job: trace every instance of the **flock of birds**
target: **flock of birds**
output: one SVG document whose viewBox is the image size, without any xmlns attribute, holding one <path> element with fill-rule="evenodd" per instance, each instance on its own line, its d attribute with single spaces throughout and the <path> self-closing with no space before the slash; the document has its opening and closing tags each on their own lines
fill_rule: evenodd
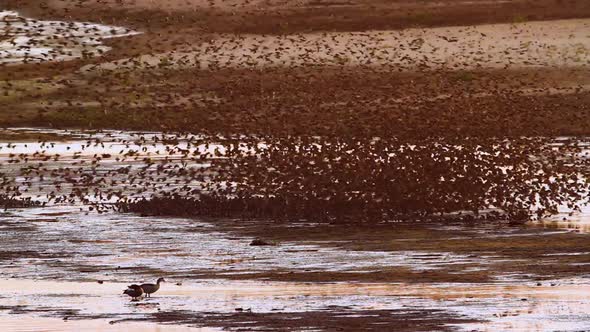
<svg viewBox="0 0 590 332">
<path fill-rule="evenodd" d="M 6 144 L 1 149 L 0 199 L 6 207 L 18 205 L 23 199 L 41 204 L 82 204 L 99 213 L 109 209 L 160 214 L 229 215 L 326 219 L 382 220 L 440 215 L 461 211 L 479 212 L 494 207 L 511 219 L 555 213 L 562 204 L 574 209 L 587 200 L 587 161 L 578 140 L 556 146 L 552 136 L 583 133 L 590 114 L 587 86 L 573 82 L 553 97 L 538 81 L 546 75 L 543 69 L 555 65 L 571 65 L 582 78 L 590 62 L 584 22 L 554 23 L 382 32 L 350 32 L 286 33 L 273 36 L 226 35 L 183 25 L 183 15 L 154 16 L 132 27 L 143 34 L 126 39 L 110 41 L 113 52 L 82 55 L 85 48 L 103 49 L 104 38 L 134 33 L 130 29 L 91 24 L 33 20 L 14 14 L 2 16 L 3 35 L 0 41 L 17 53 L 51 49 L 29 66 L 2 66 L 15 70 L 3 73 L 1 102 L 17 114 L 4 122 L 49 126 L 104 127 L 145 129 L 178 133 L 151 139 L 93 139 L 56 151 L 44 140 L 23 149 L 23 144 Z M 61 56 L 83 58 L 73 65 L 50 62 Z M 521 79 L 521 67 L 528 67 L 533 74 Z M 72 2 L 64 2 L 64 12 L 76 9 Z M 139 14 L 124 6 L 131 17 Z M 119 148 L 105 150 L 104 144 Z"/>
<path fill-rule="evenodd" d="M 579 140 L 561 141 L 539 138 L 525 138 L 505 140 L 474 138 L 451 141 L 438 138 L 424 139 L 410 143 L 396 138 L 294 137 L 257 136 L 157 135 L 115 136 L 104 135 L 76 142 L 8 143 L 0 146 L 0 162 L 3 166 L 0 181 L 0 194 L 6 206 L 17 201 L 75 205 L 100 213 L 113 209 L 142 214 L 272 218 L 335 221 L 376 221 L 447 216 L 460 211 L 468 211 L 471 218 L 490 208 L 495 208 L 492 217 L 519 220 L 556 213 L 559 205 L 575 209 L 587 202 L 589 161 L 587 143 Z"/>
</svg>

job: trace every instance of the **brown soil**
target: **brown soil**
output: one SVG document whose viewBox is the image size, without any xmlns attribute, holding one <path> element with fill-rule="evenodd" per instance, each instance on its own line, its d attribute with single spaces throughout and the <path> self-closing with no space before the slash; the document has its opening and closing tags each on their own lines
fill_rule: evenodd
<svg viewBox="0 0 590 332">
<path fill-rule="evenodd" d="M 3 251 L 0 255 L 0 262 L 5 261 L 3 262 L 13 261 L 13 260 L 26 258 L 31 259 L 45 259 L 60 258 L 64 255 L 59 255 L 43 253 L 32 250 L 29 251 Z"/>
</svg>

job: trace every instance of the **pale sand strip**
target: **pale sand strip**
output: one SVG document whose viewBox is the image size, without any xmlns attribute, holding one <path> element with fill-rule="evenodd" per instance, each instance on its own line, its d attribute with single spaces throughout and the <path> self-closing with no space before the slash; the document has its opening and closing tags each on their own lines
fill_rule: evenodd
<svg viewBox="0 0 590 332">
<path fill-rule="evenodd" d="M 201 69 L 317 66 L 335 65 L 340 66 L 388 66 L 403 70 L 413 70 L 417 68 L 444 69 L 555 67 L 590 67 L 590 19 L 576 19 L 512 24 L 499 24 L 464 27 L 449 27 L 425 29 L 409 29 L 398 31 L 380 31 L 341 33 L 316 33 L 278 36 L 250 35 L 220 35 L 206 43 L 195 45 L 192 50 L 149 55 L 102 64 L 98 66 L 87 66 L 82 69 L 86 71 L 96 68 L 106 69 L 129 68 L 142 69 L 156 67 L 178 68 L 197 67 Z"/>
</svg>

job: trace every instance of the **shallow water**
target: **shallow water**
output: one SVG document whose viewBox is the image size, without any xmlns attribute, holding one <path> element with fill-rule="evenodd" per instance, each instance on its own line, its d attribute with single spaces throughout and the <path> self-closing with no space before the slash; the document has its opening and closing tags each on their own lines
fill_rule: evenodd
<svg viewBox="0 0 590 332">
<path fill-rule="evenodd" d="M 580 211 L 573 214 L 574 215 L 569 215 L 564 207 L 564 212 L 559 214 L 542 220 L 536 223 L 533 223 L 533 225 L 539 225 L 546 228 L 553 229 L 565 229 L 576 232 L 583 233 L 590 233 L 590 206 L 583 206 Z"/>
<path fill-rule="evenodd" d="M 495 260 L 485 255 L 475 257 L 445 252 L 430 252 L 411 251 L 403 252 L 351 251 L 325 245 L 320 242 L 307 241 L 299 242 L 283 242 L 275 246 L 254 247 L 249 245 L 253 238 L 243 238 L 213 230 L 214 224 L 192 219 L 143 217 L 131 214 L 107 213 L 98 215 L 80 212 L 79 208 L 58 206 L 41 208 L 16 209 L 0 214 L 0 236 L 5 250 L 17 253 L 31 247 L 42 256 L 16 258 L 8 265 L 0 263 L 0 276 L 8 277 L 77 280 L 132 280 L 136 278 L 147 278 L 155 273 L 180 277 L 213 271 L 219 276 L 271 271 L 342 272 L 369 272 L 384 268 L 405 268 L 423 271 L 440 269 L 454 265 L 479 265 L 482 269 Z M 23 248 L 22 237 L 28 238 L 27 246 Z M 19 231 L 19 237 L 10 236 Z"/>
</svg>

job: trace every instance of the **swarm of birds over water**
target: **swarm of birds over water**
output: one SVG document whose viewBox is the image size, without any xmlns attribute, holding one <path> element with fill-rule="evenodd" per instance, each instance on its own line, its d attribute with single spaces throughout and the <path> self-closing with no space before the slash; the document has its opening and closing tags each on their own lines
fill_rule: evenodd
<svg viewBox="0 0 590 332">
<path fill-rule="evenodd" d="M 281 220 L 306 219 L 320 221 L 376 221 L 434 217 L 527 219 L 557 213 L 558 206 L 567 206 L 574 211 L 586 203 L 588 190 L 588 152 L 584 142 L 525 138 L 505 140 L 491 139 L 463 139 L 454 141 L 438 138 L 422 139 L 411 142 L 397 139 L 370 138 L 284 137 L 218 137 L 187 135 L 158 135 L 152 134 L 120 138 L 104 136 L 88 140 L 81 144 L 55 143 L 37 143 L 40 150 L 22 153 L 23 143 L 2 145 L 0 152 L 3 156 L 2 195 L 13 200 L 21 197 L 46 204 L 82 204 L 91 211 L 104 212 L 111 209 L 144 214 L 198 216 L 277 218 Z"/>
<path fill-rule="evenodd" d="M 420 220 L 437 217 L 526 220 L 556 213 L 561 205 L 575 211 L 588 200 L 588 159 L 585 147 L 590 119 L 590 45 L 586 31 L 590 21 L 527 22 L 527 17 L 494 16 L 499 25 L 453 27 L 430 16 L 452 11 L 429 3 L 398 8 L 378 1 L 371 3 L 384 17 L 371 23 L 365 2 L 337 3 L 306 0 L 295 5 L 280 1 L 122 1 L 90 2 L 9 0 L 10 10 L 25 9 L 34 19 L 15 12 L 0 15 L 0 125 L 151 130 L 156 133 L 117 138 L 100 134 L 84 136 L 85 141 L 56 150 L 46 138 L 25 149 L 22 143 L 1 145 L 0 204 L 7 208 L 45 204 L 80 204 L 80 208 L 100 213 L 111 209 L 145 214 L 348 221 Z M 550 18 L 586 17 L 590 12 L 583 3 L 574 1 L 555 10 Z M 531 6 L 529 15 L 549 15 L 546 10 Z M 450 4 L 458 13 L 471 4 Z M 311 15 L 306 22 L 300 21 L 303 12 Z M 476 20 L 479 9 L 469 7 Z M 332 15 L 327 22 L 320 13 Z"/>
</svg>

